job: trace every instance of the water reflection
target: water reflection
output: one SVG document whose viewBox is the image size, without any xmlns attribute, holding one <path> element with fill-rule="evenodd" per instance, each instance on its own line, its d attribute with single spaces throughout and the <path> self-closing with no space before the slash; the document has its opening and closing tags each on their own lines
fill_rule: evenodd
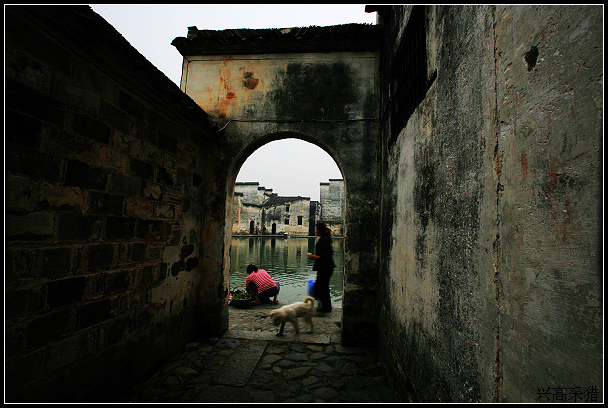
<svg viewBox="0 0 608 408">
<path fill-rule="evenodd" d="M 268 237 L 233 237 L 230 255 L 230 289 L 243 289 L 247 275 L 246 268 L 248 264 L 253 264 L 267 271 L 281 286 L 279 297 L 280 303 L 290 303 L 301 300 L 307 295 L 307 281 L 316 279 L 316 271 L 311 270 L 314 262 L 307 257 L 307 253 L 314 253 L 316 238 L 312 237 L 291 237 L 287 239 Z M 333 239 L 334 259 L 336 267 L 330 281 L 330 293 L 333 303 L 341 303 L 343 286 L 343 239 Z"/>
</svg>

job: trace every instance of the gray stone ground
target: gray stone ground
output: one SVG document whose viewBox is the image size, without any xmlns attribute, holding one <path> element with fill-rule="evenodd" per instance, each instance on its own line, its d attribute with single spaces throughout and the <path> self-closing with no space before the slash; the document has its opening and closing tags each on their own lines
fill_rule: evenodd
<svg viewBox="0 0 608 408">
<path fill-rule="evenodd" d="M 155 373 L 131 389 L 123 402 L 146 403 L 221 403 L 242 402 L 265 403 L 390 403 L 399 401 L 389 387 L 382 364 L 378 361 L 375 349 L 348 348 L 340 346 L 340 331 L 341 309 L 335 308 L 331 313 L 314 317 L 314 334 L 305 333 L 309 328 L 302 322 L 299 335 L 295 334 L 293 326 L 287 324 L 283 337 L 276 336 L 277 327 L 273 325 L 268 315 L 271 310 L 278 307 L 273 305 L 257 305 L 247 309 L 230 308 L 230 330 L 221 338 L 209 338 L 187 344 L 184 350 L 176 355 Z"/>
</svg>

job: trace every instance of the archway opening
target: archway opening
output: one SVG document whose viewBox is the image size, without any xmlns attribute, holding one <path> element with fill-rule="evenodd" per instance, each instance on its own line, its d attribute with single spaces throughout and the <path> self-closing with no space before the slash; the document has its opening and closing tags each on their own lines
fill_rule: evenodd
<svg viewBox="0 0 608 408">
<path fill-rule="evenodd" d="M 232 234 L 230 254 L 230 290 L 244 290 L 247 265 L 253 264 L 269 272 L 272 278 L 280 283 L 279 306 L 301 301 L 309 292 L 309 280 L 316 280 L 316 273 L 313 269 L 314 261 L 308 258 L 308 253 L 315 253 L 315 243 L 318 238 L 314 234 L 314 224 L 324 222 L 332 230 L 332 245 L 336 267 L 330 279 L 330 292 L 332 305 L 336 310 L 336 315 L 340 316 L 344 284 L 344 236 L 345 181 L 336 162 L 325 150 L 313 143 L 297 138 L 276 138 L 268 141 L 253 151 L 244 161 L 236 178 L 232 206 Z"/>
</svg>

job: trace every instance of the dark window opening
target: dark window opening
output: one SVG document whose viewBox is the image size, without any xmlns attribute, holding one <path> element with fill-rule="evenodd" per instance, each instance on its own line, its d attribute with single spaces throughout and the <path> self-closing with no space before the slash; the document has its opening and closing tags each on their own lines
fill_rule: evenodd
<svg viewBox="0 0 608 408">
<path fill-rule="evenodd" d="M 426 21 L 426 6 L 413 6 L 408 23 L 391 67 L 390 84 L 391 116 L 391 129 L 388 146 L 392 146 L 398 135 L 406 125 L 408 120 L 422 100 L 436 77 L 436 73 L 432 74 L 430 78 L 427 77 Z"/>
<path fill-rule="evenodd" d="M 303 216 L 298 216 L 298 225 L 303 225 Z"/>
</svg>

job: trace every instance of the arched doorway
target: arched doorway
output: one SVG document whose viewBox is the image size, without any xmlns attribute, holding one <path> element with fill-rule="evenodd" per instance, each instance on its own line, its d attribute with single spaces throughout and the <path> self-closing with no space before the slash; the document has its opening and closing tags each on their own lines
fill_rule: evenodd
<svg viewBox="0 0 608 408">
<path fill-rule="evenodd" d="M 271 142 L 284 139 L 295 138 L 314 144 L 329 154 L 342 172 L 345 188 L 344 229 L 344 264 L 342 308 L 342 345 L 371 345 L 375 341 L 377 330 L 376 290 L 378 286 L 379 220 L 379 190 L 380 184 L 379 153 L 361 136 L 369 125 L 358 122 L 349 124 L 327 123 L 315 136 L 299 131 L 290 131 L 264 132 L 259 124 L 247 124 L 233 130 L 237 136 L 224 138 L 226 144 L 222 148 L 222 154 L 232 153 L 223 161 L 213 162 L 215 171 L 226 176 L 224 200 L 226 204 L 222 221 L 224 234 L 222 253 L 223 280 L 227 298 L 228 287 L 230 280 L 230 267 L 231 225 L 230 216 L 233 210 L 234 187 L 239 170 L 249 156 L 259 148 Z M 292 125 L 279 126 L 289 129 Z M 374 123 L 370 128 L 377 130 Z M 227 316 L 228 310 L 221 314 Z"/>
<path fill-rule="evenodd" d="M 307 280 L 316 279 L 316 271 L 312 270 L 314 262 L 309 259 L 307 254 L 315 252 L 314 245 L 316 238 L 314 232 L 316 222 L 330 223 L 334 241 L 334 260 L 336 267 L 330 281 L 330 289 L 332 304 L 338 316 L 342 305 L 343 289 L 343 240 L 342 229 L 344 202 L 344 185 L 341 171 L 332 157 L 317 145 L 294 137 L 271 140 L 257 149 L 245 160 L 238 173 L 233 202 L 233 208 L 230 274 L 230 287 L 242 285 L 247 262 L 253 262 L 259 254 L 254 252 L 262 250 L 263 241 L 275 241 L 267 235 L 282 235 L 287 242 L 280 241 L 276 246 L 276 254 L 270 253 L 275 250 L 275 245 L 266 246 L 265 265 L 259 265 L 268 271 L 275 280 L 285 279 L 288 284 L 282 286 L 281 303 L 290 303 L 301 301 L 308 291 Z M 255 250 L 246 249 L 249 238 L 240 235 L 240 218 L 243 213 L 262 222 L 255 225 L 258 230 L 265 231 L 256 241 Z M 328 209 L 324 215 L 318 211 L 321 207 Z M 330 195 L 330 183 L 332 188 L 339 193 Z"/>
</svg>

